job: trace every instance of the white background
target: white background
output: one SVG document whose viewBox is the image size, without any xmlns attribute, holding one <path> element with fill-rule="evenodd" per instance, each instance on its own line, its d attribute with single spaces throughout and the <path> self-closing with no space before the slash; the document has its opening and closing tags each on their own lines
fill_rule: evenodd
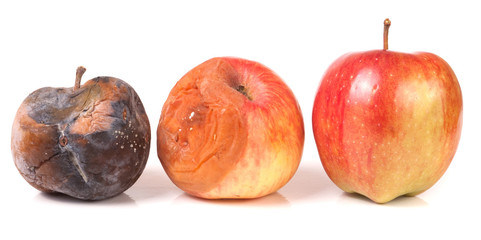
<svg viewBox="0 0 481 240">
<path fill-rule="evenodd" d="M 218 239 L 265 238 L 306 238 L 327 239 L 352 237 L 388 239 L 393 238 L 411 238 L 480 239 L 480 191 L 481 177 L 480 130 L 481 42 L 479 8 L 474 2 L 452 1 L 448 3 L 440 1 L 335 1 L 328 3 L 318 1 L 243 1 L 131 1 L 1 1 L 0 6 L 0 74 L 2 111 L 0 121 L 0 190 L 0 239 L 33 237 L 37 239 L 133 239 L 214 238 Z M 425 51 L 437 54 L 449 63 L 457 75 L 463 92 L 464 120 L 462 136 L 458 151 L 449 169 L 437 184 L 425 193 L 413 198 L 400 198 L 386 204 L 376 204 L 363 197 L 344 193 L 328 179 L 319 160 L 312 132 L 311 114 L 315 92 L 325 69 L 338 57 L 347 52 L 382 48 L 383 21 L 387 16 L 392 20 L 389 46 L 391 50 L 404 52 Z M 292 89 L 302 107 L 306 133 L 304 153 L 298 172 L 286 186 L 276 193 L 256 200 L 226 201 L 207 201 L 190 197 L 174 186 L 166 176 L 157 158 L 155 133 L 162 106 L 171 88 L 187 71 L 204 61 L 217 56 L 236 56 L 260 62 L 277 72 Z M 25 182 L 14 166 L 10 150 L 11 127 L 17 108 L 29 93 L 41 87 L 73 87 L 75 70 L 80 64 L 88 68 L 83 81 L 99 76 L 108 75 L 123 79 L 135 88 L 143 102 L 151 122 L 153 137 L 148 165 L 137 183 L 118 197 L 98 202 L 84 202 L 67 197 L 40 193 Z"/>
</svg>

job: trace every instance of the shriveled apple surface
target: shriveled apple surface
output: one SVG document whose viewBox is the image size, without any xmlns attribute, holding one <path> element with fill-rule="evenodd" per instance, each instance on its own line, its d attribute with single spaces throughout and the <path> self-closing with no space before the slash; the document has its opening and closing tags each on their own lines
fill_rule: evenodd
<svg viewBox="0 0 481 240">
<path fill-rule="evenodd" d="M 126 83 L 119 79 L 108 77 L 99 77 L 87 82 L 80 89 L 68 88 L 43 88 L 34 92 L 27 97 L 18 110 L 14 123 L 12 133 L 12 151 L 16 166 L 24 178 L 33 186 L 41 191 L 62 193 L 81 199 L 95 200 L 108 198 L 119 194 L 127 189 L 138 179 L 144 168 L 149 154 L 150 142 L 150 128 L 146 113 L 139 98 L 133 89 Z"/>
<path fill-rule="evenodd" d="M 173 171 L 171 176 L 177 179 L 176 183 L 182 186 L 186 185 L 201 192 L 210 190 L 233 168 L 244 151 L 247 140 L 247 131 L 246 120 L 238 106 L 244 105 L 244 96 L 235 90 L 240 85 L 238 74 L 227 62 L 212 62 L 204 68 L 197 71 L 207 71 L 199 76 L 193 71 L 182 79 L 171 92 L 171 97 L 167 101 L 160 125 L 159 133 L 159 155 L 168 169 Z M 219 65 L 212 68 L 212 64 Z"/>
<path fill-rule="evenodd" d="M 252 198 L 265 195 L 277 190 L 291 178 L 299 165 L 304 141 L 304 132 L 303 121 L 299 106 L 292 92 L 278 76 L 261 64 L 243 59 L 229 58 L 214 58 L 203 63 L 186 74 L 173 88 L 164 106 L 158 128 L 158 155 L 169 176 L 178 187 L 193 195 L 208 198 Z"/>
</svg>

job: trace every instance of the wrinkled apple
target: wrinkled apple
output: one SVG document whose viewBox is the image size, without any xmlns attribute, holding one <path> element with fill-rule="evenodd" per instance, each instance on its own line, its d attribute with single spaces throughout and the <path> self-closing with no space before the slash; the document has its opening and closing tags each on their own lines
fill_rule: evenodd
<svg viewBox="0 0 481 240">
<path fill-rule="evenodd" d="M 296 171 L 301 158 L 304 140 L 303 120 L 299 106 L 292 92 L 280 78 L 269 69 L 258 63 L 242 59 L 225 57 L 208 60 L 190 71 L 175 85 L 164 105 L 157 130 L 158 142 L 158 156 L 165 170 L 173 183 L 189 194 L 207 199 L 232 198 L 256 198 L 275 192 L 289 181 Z"/>
<path fill-rule="evenodd" d="M 98 77 L 88 81 L 81 86 L 80 79 L 86 68 L 78 67 L 77 72 L 76 83 L 74 88 L 41 88 L 30 94 L 23 102 L 17 112 L 12 129 L 11 148 L 15 164 L 22 176 L 34 187 L 41 191 L 48 192 L 58 192 L 77 198 L 87 200 L 98 200 L 108 198 L 121 193 L 133 185 L 141 174 L 146 164 L 150 146 L 150 127 L 148 119 L 141 101 L 134 89 L 122 80 L 111 77 Z"/>
</svg>

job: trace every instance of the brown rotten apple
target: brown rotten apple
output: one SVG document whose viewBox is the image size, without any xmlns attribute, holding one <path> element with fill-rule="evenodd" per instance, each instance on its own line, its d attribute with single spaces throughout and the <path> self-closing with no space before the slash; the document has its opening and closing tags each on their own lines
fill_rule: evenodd
<svg viewBox="0 0 481 240">
<path fill-rule="evenodd" d="M 385 19 L 384 49 L 346 54 L 334 62 L 327 70 L 318 89 L 313 108 L 313 131 L 322 163 L 328 175 L 337 186 L 348 192 L 356 192 L 366 196 L 376 202 L 383 203 L 402 195 L 414 196 L 430 188 L 445 172 L 454 156 L 460 138 L 462 122 L 462 98 L 460 86 L 453 71 L 445 61 L 434 54 L 422 52 L 411 54 L 389 51 L 387 47 L 387 33 L 390 21 Z"/>
<path fill-rule="evenodd" d="M 180 188 L 188 193 L 199 197 L 212 199 L 223 198 L 254 198 L 263 196 L 276 191 L 289 181 L 297 169 L 301 158 L 304 140 L 303 120 L 299 106 L 293 94 L 286 84 L 273 71 L 258 63 L 242 59 L 225 57 L 208 60 L 190 71 L 175 85 L 164 105 L 157 132 L 158 140 L 158 156 L 169 177 Z"/>
<path fill-rule="evenodd" d="M 112 77 L 98 77 L 87 82 L 81 86 L 79 81 L 86 68 L 78 67 L 77 72 L 76 83 L 74 88 L 42 88 L 35 91 L 26 98 L 19 108 L 13 124 L 11 147 L 15 164 L 23 177 L 33 186 L 39 190 L 46 192 L 59 192 L 76 198 L 88 200 L 96 200 L 108 198 L 121 193 L 130 187 L 138 179 L 144 168 L 148 157 L 150 144 L 150 125 L 141 101 L 133 88 L 123 81 Z"/>
</svg>

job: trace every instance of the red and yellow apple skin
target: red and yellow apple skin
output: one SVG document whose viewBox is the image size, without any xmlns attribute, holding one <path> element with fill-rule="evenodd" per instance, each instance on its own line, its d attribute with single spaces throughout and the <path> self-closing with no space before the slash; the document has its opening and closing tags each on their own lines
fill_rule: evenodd
<svg viewBox="0 0 481 240">
<path fill-rule="evenodd" d="M 380 50 L 346 54 L 335 61 L 327 70 L 318 89 L 314 104 L 312 119 L 314 135 L 321 161 L 327 174 L 336 185 L 346 192 L 355 192 L 363 195 L 378 203 L 384 203 L 402 195 L 414 196 L 426 190 L 435 184 L 447 169 L 455 154 L 461 133 L 462 121 L 462 96 L 459 84 L 453 71 L 445 61 L 434 54 L 422 52 L 411 54 Z"/>
<path fill-rule="evenodd" d="M 164 105 L 157 130 L 158 144 L 158 156 L 166 172 L 174 184 L 189 194 L 206 199 L 256 198 L 275 192 L 289 181 L 296 171 L 300 162 L 304 141 L 304 128 L 302 115 L 296 99 L 291 90 L 274 72 L 262 65 L 252 61 L 236 58 L 223 57 L 211 59 L 197 66 L 180 79 L 171 91 Z"/>
</svg>

